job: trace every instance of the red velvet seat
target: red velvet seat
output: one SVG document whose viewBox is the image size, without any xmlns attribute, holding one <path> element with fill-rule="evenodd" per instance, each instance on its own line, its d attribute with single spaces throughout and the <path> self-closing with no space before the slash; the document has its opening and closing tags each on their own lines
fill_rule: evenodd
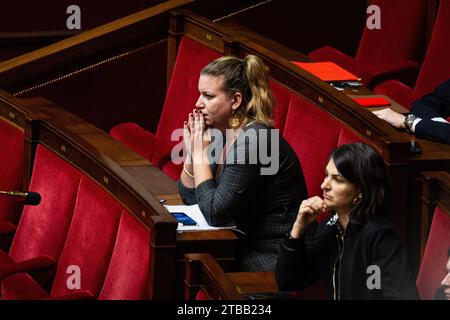
<svg viewBox="0 0 450 320">
<path fill-rule="evenodd" d="M 369 29 L 365 26 L 355 58 L 347 55 L 331 47 L 324 47 L 313 51 L 308 55 L 312 59 L 318 61 L 332 61 L 362 78 L 364 83 L 370 86 L 382 80 L 393 79 L 408 80 L 412 83 L 417 75 L 419 65 L 415 61 L 419 48 L 424 45 L 425 35 L 425 26 L 427 14 L 427 0 L 405 0 L 401 1 L 381 0 L 375 0 L 370 3 L 379 6 L 381 11 L 381 29 Z"/>
<path fill-rule="evenodd" d="M 41 194 L 42 200 L 38 206 L 25 206 L 8 255 L 0 250 L 0 274 L 4 275 L 6 270 L 13 271 L 19 267 L 24 271 L 22 264 L 28 264 L 24 270 L 34 271 L 45 266 L 54 266 L 59 259 L 65 242 L 72 216 L 81 175 L 79 171 L 45 148 L 39 145 L 36 152 L 33 172 L 30 184 L 30 189 Z M 37 275 L 37 279 L 44 283 L 47 279 L 52 270 L 42 270 L 43 272 Z M 8 287 L 6 281 L 2 281 L 2 290 Z"/>
<path fill-rule="evenodd" d="M 2 151 L 0 158 L 0 190 L 8 191 L 15 190 L 22 190 L 23 163 L 24 159 L 24 132 L 12 124 L 0 118 L 0 136 L 2 143 Z M 15 200 L 10 197 L 0 195 L 0 246 L 7 247 L 7 240 L 6 235 L 12 235 L 16 228 L 18 222 L 20 209 Z"/>
<path fill-rule="evenodd" d="M 340 132 L 337 145 L 336 147 L 338 147 L 345 144 L 360 142 L 363 142 L 363 140 L 358 136 L 354 133 L 352 132 L 348 129 L 344 127 L 343 127 Z"/>
<path fill-rule="evenodd" d="M 308 101 L 296 95 L 292 95 L 291 101 L 288 112 L 284 132 L 284 136 L 296 153 L 300 161 L 306 184 L 309 197 L 322 194 L 320 186 L 324 177 L 324 171 L 330 154 L 335 148 L 344 144 L 363 141 L 362 139 L 335 119 Z M 320 215 L 319 222 L 328 217 L 328 213 Z"/>
<path fill-rule="evenodd" d="M 80 183 L 70 229 L 61 254 L 50 294 L 26 273 L 18 273 L 4 279 L 2 285 L 2 299 L 21 299 L 72 298 L 77 299 L 98 297 L 104 281 L 113 250 L 120 218 L 123 208 L 119 203 L 89 178 L 82 176 Z M 75 279 L 73 267 L 79 269 L 80 288 L 69 287 Z"/>
<path fill-rule="evenodd" d="M 394 80 L 383 82 L 374 88 L 375 92 L 381 94 L 385 94 L 408 109 L 411 107 L 412 102 L 426 94 L 431 92 L 441 83 L 450 78 L 450 47 L 449 43 L 450 35 L 450 0 L 439 0 L 438 12 L 433 31 L 424 60 L 421 67 L 416 83 L 415 88 L 413 89 L 398 81 Z"/>
<path fill-rule="evenodd" d="M 186 37 L 183 37 L 179 49 L 171 80 L 166 95 L 166 99 L 157 128 L 156 134 L 149 132 L 134 124 L 126 123 L 115 126 L 110 132 L 113 137 L 128 146 L 160 168 L 170 160 L 170 151 L 177 142 L 171 141 L 171 136 L 175 129 L 183 128 L 183 122 L 187 119 L 188 113 L 195 108 L 195 104 L 198 98 L 198 80 L 201 69 L 207 64 L 216 58 L 220 57 L 220 53 L 212 50 Z M 178 179 L 182 166 L 173 166 L 168 170 L 174 170 L 174 172 L 168 171 L 170 177 Z"/>
<path fill-rule="evenodd" d="M 122 213 L 117 236 L 113 252 L 106 276 L 104 284 L 98 299 L 115 300 L 138 300 L 149 299 L 149 277 L 150 269 L 149 260 L 151 247 L 150 244 L 150 232 L 143 227 L 130 213 L 124 210 Z"/>
<path fill-rule="evenodd" d="M 338 121 L 332 118 L 308 101 L 296 95 L 292 95 L 291 101 L 287 115 L 284 133 L 284 137 L 296 152 L 301 164 L 309 196 L 320 195 L 322 194 L 320 187 L 324 177 L 324 172 L 330 153 L 337 145 L 340 132 L 342 126 Z"/>
<path fill-rule="evenodd" d="M 420 299 L 432 300 L 442 280 L 446 274 L 446 265 L 448 258 L 448 250 L 450 246 L 450 215 L 440 208 L 436 207 L 433 217 L 431 226 L 425 250 L 416 282 L 419 293 Z"/>
<path fill-rule="evenodd" d="M 292 92 L 285 88 L 270 78 L 269 83 L 275 101 L 274 112 L 273 111 L 274 127 L 282 133 L 284 129 L 286 118 L 292 94 Z"/>
</svg>

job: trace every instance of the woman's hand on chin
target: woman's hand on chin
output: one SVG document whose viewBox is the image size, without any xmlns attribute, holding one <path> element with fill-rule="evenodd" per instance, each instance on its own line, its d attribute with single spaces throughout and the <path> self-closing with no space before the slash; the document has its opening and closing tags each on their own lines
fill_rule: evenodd
<svg viewBox="0 0 450 320">
<path fill-rule="evenodd" d="M 328 208 L 325 203 L 323 199 L 318 196 L 316 196 L 302 201 L 299 210 L 296 220 L 291 231 L 291 238 L 299 238 L 302 234 L 308 225 L 315 221 L 320 213 L 325 212 Z"/>
</svg>

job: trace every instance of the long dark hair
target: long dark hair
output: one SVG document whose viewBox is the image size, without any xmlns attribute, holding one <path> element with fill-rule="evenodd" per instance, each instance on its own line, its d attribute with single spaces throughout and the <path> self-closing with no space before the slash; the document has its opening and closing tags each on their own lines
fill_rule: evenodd
<svg viewBox="0 0 450 320">
<path fill-rule="evenodd" d="M 356 203 L 350 214 L 350 220 L 359 223 L 363 223 L 371 220 L 378 215 L 386 215 L 391 206 L 390 191 L 390 186 L 385 165 L 383 160 L 380 155 L 367 145 L 363 143 L 352 143 L 343 145 L 334 150 L 330 157 L 333 161 L 338 171 L 344 178 L 357 187 L 362 195 L 360 201 Z"/>
</svg>

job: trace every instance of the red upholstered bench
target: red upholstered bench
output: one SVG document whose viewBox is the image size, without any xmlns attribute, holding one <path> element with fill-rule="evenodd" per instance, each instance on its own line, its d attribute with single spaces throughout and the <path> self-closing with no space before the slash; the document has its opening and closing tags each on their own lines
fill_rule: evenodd
<svg viewBox="0 0 450 320">
<path fill-rule="evenodd" d="M 12 247 L 12 258 L 2 253 L 0 271 L 5 275 L 2 284 L 2 299 L 149 299 L 152 295 L 150 288 L 150 233 L 118 202 L 103 189 L 90 179 L 43 147 L 39 146 L 31 186 L 42 194 L 42 206 L 32 207 L 25 212 Z M 45 267 L 51 272 L 44 280 L 35 276 L 36 270 Z M 27 269 L 23 262 L 33 258 Z M 78 273 L 81 287 L 76 287 Z M 56 270 L 53 282 L 49 280 Z M 31 216 L 29 210 L 35 210 Z M 28 237 L 24 235 L 26 229 Z"/>
<path fill-rule="evenodd" d="M 17 273 L 4 279 L 2 285 L 2 299 L 42 299 L 57 298 L 71 299 L 94 298 L 98 296 L 102 288 L 115 243 L 120 217 L 124 208 L 112 197 L 88 177 L 83 175 L 80 180 L 78 192 L 75 192 L 76 202 L 70 227 L 61 255 L 59 259 L 54 280 L 52 284 L 50 293 L 27 273 Z"/>
</svg>

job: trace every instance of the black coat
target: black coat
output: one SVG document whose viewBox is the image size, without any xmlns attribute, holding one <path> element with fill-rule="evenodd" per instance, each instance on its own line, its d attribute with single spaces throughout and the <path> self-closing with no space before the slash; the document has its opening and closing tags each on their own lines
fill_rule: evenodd
<svg viewBox="0 0 450 320">
<path fill-rule="evenodd" d="M 349 222 L 343 240 L 343 246 L 339 239 L 342 231 L 338 222 L 332 218 L 319 225 L 315 223 L 311 224 L 300 239 L 286 239 L 281 247 L 281 251 L 276 268 L 276 278 L 279 289 L 287 291 L 302 289 L 322 278 L 329 299 L 418 299 L 417 291 L 414 280 L 411 276 L 405 251 L 394 229 L 386 220 L 379 218 L 367 223 L 361 224 Z M 378 266 L 380 273 L 380 288 L 369 289 L 368 282 L 372 285 L 377 283 L 372 280 L 376 272 L 369 266 Z"/>
<path fill-rule="evenodd" d="M 424 96 L 413 103 L 411 109 L 411 113 L 422 119 L 415 127 L 415 134 L 420 137 L 422 136 L 428 138 L 434 139 L 441 142 L 445 142 L 450 144 L 450 124 L 430 120 L 433 118 L 441 118 L 445 119 L 450 116 L 450 79 L 439 85 L 432 93 L 431 93 Z"/>
</svg>

